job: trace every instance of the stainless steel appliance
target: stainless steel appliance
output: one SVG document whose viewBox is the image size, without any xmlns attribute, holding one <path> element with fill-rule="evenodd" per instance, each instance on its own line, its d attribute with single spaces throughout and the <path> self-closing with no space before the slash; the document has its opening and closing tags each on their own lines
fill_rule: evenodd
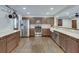
<svg viewBox="0 0 79 59">
<path fill-rule="evenodd" d="M 29 26 L 30 24 L 29 19 L 23 19 L 21 22 L 21 37 L 29 37 Z"/>
<path fill-rule="evenodd" d="M 40 26 L 39 24 L 35 26 L 35 36 L 42 36 L 42 29 L 41 24 Z"/>
</svg>

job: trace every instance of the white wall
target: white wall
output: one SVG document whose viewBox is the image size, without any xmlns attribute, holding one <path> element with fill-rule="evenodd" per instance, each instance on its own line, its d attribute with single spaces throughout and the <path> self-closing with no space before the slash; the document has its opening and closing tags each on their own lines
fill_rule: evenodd
<svg viewBox="0 0 79 59">
<path fill-rule="evenodd" d="M 63 23 L 62 27 L 72 28 L 72 20 L 74 19 L 63 19 L 63 20 L 62 24 Z M 75 18 L 76 21 L 77 19 L 77 29 L 79 29 L 79 18 Z"/>
<path fill-rule="evenodd" d="M 63 23 L 62 21 L 63 25 L 63 27 L 71 28 L 72 26 L 71 27 L 72 24 L 70 19 L 63 19 Z"/>
<path fill-rule="evenodd" d="M 12 26 L 13 26 L 12 22 L 13 24 L 12 20 L 7 18 L 7 16 L 9 13 L 2 10 L 2 7 L 0 5 L 0 32 L 2 30 L 13 29 Z"/>
</svg>

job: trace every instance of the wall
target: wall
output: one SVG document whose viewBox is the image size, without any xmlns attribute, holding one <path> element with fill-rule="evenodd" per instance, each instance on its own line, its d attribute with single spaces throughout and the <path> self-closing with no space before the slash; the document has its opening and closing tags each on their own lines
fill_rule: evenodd
<svg viewBox="0 0 79 59">
<path fill-rule="evenodd" d="M 2 6 L 0 6 L 0 31 L 10 29 L 14 29 L 12 28 L 13 24 L 13 22 L 10 18 L 9 20 L 7 16 L 9 13 L 4 11 L 3 9 L 2 11 Z"/>
<path fill-rule="evenodd" d="M 71 28 L 72 26 L 71 27 L 72 24 L 70 19 L 63 19 L 63 20 L 62 24 L 63 22 L 62 26 L 64 27 Z"/>
<path fill-rule="evenodd" d="M 79 18 L 75 18 L 75 19 L 63 19 L 63 22 L 62 22 L 63 24 L 62 24 L 62 27 L 72 28 L 72 20 L 77 20 L 77 29 L 79 29 Z M 55 21 L 55 24 L 54 25 L 56 25 L 59 22 Z M 57 19 L 56 19 L 57 20 Z"/>
</svg>

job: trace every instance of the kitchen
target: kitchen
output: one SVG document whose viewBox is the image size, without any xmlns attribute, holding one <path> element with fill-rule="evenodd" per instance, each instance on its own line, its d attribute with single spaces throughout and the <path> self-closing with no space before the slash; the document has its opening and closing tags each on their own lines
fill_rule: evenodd
<svg viewBox="0 0 79 59">
<path fill-rule="evenodd" d="M 0 25 L 1 23 L 0 28 L 0 52 L 3 53 L 12 53 L 10 52 L 15 53 L 38 53 L 36 52 L 41 53 L 79 53 L 79 24 L 79 5 L 0 5 Z"/>
</svg>

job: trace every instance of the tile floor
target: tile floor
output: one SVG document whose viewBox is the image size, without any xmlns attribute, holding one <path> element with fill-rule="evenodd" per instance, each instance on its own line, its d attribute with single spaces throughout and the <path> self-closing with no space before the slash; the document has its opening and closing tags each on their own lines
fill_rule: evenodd
<svg viewBox="0 0 79 59">
<path fill-rule="evenodd" d="M 60 47 L 59 47 L 55 44 L 51 38 L 47 37 L 33 37 L 29 38 L 21 38 L 21 40 L 18 47 L 11 53 L 63 53 L 63 52 Z"/>
</svg>

